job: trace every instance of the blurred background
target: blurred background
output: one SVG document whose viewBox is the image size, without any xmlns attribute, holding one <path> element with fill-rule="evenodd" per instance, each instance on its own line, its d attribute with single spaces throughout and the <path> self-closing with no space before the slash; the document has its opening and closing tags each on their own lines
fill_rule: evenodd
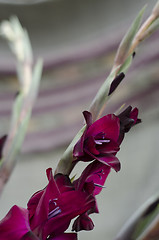
<svg viewBox="0 0 159 240">
<path fill-rule="evenodd" d="M 0 1 L 0 21 L 7 19 L 14 14 L 18 17 L 23 27 L 27 28 L 31 41 L 35 60 L 41 56 L 44 62 L 44 68 L 38 97 L 35 104 L 27 135 L 25 139 L 21 153 L 18 157 L 18 162 L 5 188 L 0 200 L 0 218 L 4 217 L 11 206 L 15 204 L 25 207 L 28 200 L 34 192 L 44 187 L 47 183 L 45 169 L 49 167 L 55 168 L 60 157 L 83 123 L 82 111 L 88 109 L 92 100 L 111 69 L 116 50 L 122 37 L 141 8 L 148 2 L 145 18 L 154 6 L 156 1 L 104 0 L 57 0 L 53 1 L 15 0 Z M 159 168 L 158 145 L 159 123 L 159 30 L 141 45 L 135 56 L 133 63 L 124 80 L 113 97 L 107 105 L 105 113 L 114 112 L 124 103 L 139 107 L 142 123 L 134 128 L 126 136 L 118 156 L 123 167 L 119 173 L 112 172 L 107 181 L 106 187 L 98 198 L 98 203 L 100 214 L 92 216 L 95 224 L 95 230 L 88 232 L 80 232 L 79 239 L 85 240 L 89 238 L 93 240 L 100 236 L 101 240 L 108 239 L 113 239 L 126 221 L 142 203 L 159 189 L 159 180 L 158 176 Z M 1 37 L 0 42 L 0 132 L 1 136 L 8 132 L 9 124 L 14 96 L 18 89 L 18 83 L 16 77 L 16 62 L 6 42 Z M 75 169 L 74 173 L 80 174 L 84 166 L 80 163 Z"/>
</svg>

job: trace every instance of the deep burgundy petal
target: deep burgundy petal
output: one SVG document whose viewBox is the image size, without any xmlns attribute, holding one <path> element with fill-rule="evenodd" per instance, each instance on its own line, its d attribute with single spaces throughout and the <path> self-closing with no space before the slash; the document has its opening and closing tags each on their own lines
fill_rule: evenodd
<svg viewBox="0 0 159 240">
<path fill-rule="evenodd" d="M 52 169 L 47 169 L 47 175 L 49 182 L 47 186 L 44 190 L 40 191 L 33 195 L 28 204 L 28 209 L 31 213 L 30 223 L 31 229 L 40 239 L 46 239 L 50 236 L 57 236 L 62 234 L 68 227 L 72 219 L 90 210 L 91 211 L 94 209 L 96 204 L 95 199 L 92 194 L 88 194 L 88 192 L 74 189 L 74 187 L 71 183 L 68 177 L 61 174 L 57 174 L 54 180 L 52 173 Z M 35 206 L 37 202 L 37 206 Z"/>
<path fill-rule="evenodd" d="M 93 221 L 91 219 L 88 215 L 87 213 L 80 215 L 74 222 L 72 227 L 72 231 L 74 231 L 78 232 L 82 230 L 84 230 L 88 231 L 93 229 L 94 227 Z"/>
<path fill-rule="evenodd" d="M 59 174 L 61 173 L 57 174 L 54 176 L 54 178 L 55 180 L 61 194 L 62 193 L 68 191 L 74 190 L 73 186 L 68 176 L 67 175 Z"/>
<path fill-rule="evenodd" d="M 97 150 L 102 154 L 113 154 L 111 153 L 115 154 L 116 153 L 120 150 L 119 145 L 117 142 L 111 140 L 109 143 L 104 143 L 100 145 L 98 145 Z"/>
<path fill-rule="evenodd" d="M 79 215 L 80 215 L 89 210 L 89 209 L 94 207 L 95 201 L 94 197 L 84 192 L 80 191 L 69 191 L 71 192 L 67 192 L 63 193 L 57 202 L 57 206 L 61 211 L 58 215 L 49 219 L 43 228 L 43 236 L 44 240 L 49 234 L 54 234 L 58 235 L 63 232 L 67 229 L 69 225 L 71 220 Z"/>
<path fill-rule="evenodd" d="M 136 108 L 133 109 L 133 111 L 131 106 L 128 106 L 125 110 L 118 115 L 119 119 L 120 119 L 121 131 L 122 132 L 124 133 L 128 132 L 131 128 L 133 126 L 136 124 L 141 122 L 141 119 L 138 119 L 138 109 Z"/>
<path fill-rule="evenodd" d="M 34 233 L 30 231 L 31 232 L 26 233 L 20 240 L 40 240 Z"/>
<path fill-rule="evenodd" d="M 28 216 L 28 211 L 25 209 L 14 205 L 10 210 L 6 216 L 0 221 L 0 239 L 3 240 L 21 240 L 22 237 L 30 231 L 29 221 Z"/>
<path fill-rule="evenodd" d="M 87 151 L 91 152 L 92 154 L 97 155 L 100 153 L 96 148 L 96 144 L 94 140 L 93 136 L 90 136 L 85 144 L 84 151 L 86 147 Z"/>
<path fill-rule="evenodd" d="M 83 186 L 83 191 L 87 192 L 88 194 L 92 195 L 95 189 L 95 185 L 94 185 L 93 181 L 89 182 L 85 182 Z"/>
<path fill-rule="evenodd" d="M 102 155 L 96 156 L 96 159 L 102 163 L 107 165 L 113 168 L 115 171 L 119 171 L 120 169 L 120 163 L 117 157 L 112 154 L 104 154 L 106 155 Z"/>
<path fill-rule="evenodd" d="M 94 160 L 98 160 L 98 161 L 111 167 L 116 171 L 119 171 L 120 169 L 120 163 L 117 157 L 113 154 L 107 154 L 93 155 L 92 153 L 88 152 L 85 150 L 89 156 L 90 155 L 92 157 L 92 161 L 94 158 Z"/>
<path fill-rule="evenodd" d="M 83 135 L 79 141 L 78 141 L 74 147 L 73 152 L 73 156 L 78 158 L 79 157 L 83 156 L 84 152 L 83 154 L 83 150 L 84 138 Z M 82 139 L 83 137 L 83 141 Z"/>
<path fill-rule="evenodd" d="M 75 233 L 64 233 L 62 234 L 51 238 L 48 240 L 77 240 L 77 234 Z"/>
<path fill-rule="evenodd" d="M 83 112 L 83 113 L 87 126 L 88 129 L 92 124 L 93 123 L 92 120 L 92 114 L 90 112 L 86 111 Z"/>
<path fill-rule="evenodd" d="M 90 136 L 95 136 L 101 132 L 105 133 L 107 139 L 111 139 L 115 141 L 117 141 L 118 137 L 119 137 L 120 127 L 120 122 L 118 117 L 113 114 L 108 114 L 110 115 L 107 115 L 94 122 L 88 129 L 86 134 L 86 138 L 88 138 Z"/>
<path fill-rule="evenodd" d="M 27 206 L 29 213 L 29 219 L 31 219 L 35 213 L 36 209 L 37 206 L 42 195 L 44 191 L 45 190 L 41 190 L 39 191 L 32 195 L 32 196 L 27 205 Z"/>
<path fill-rule="evenodd" d="M 129 105 L 125 110 L 121 112 L 118 116 L 121 122 L 124 122 L 122 121 L 126 118 L 129 118 L 132 108 L 133 107 Z"/>
<path fill-rule="evenodd" d="M 32 231 L 36 229 L 37 235 L 41 233 L 38 232 L 41 231 L 41 225 L 48 219 L 49 209 L 49 205 L 50 199 L 54 199 L 58 198 L 60 193 L 58 188 L 53 178 L 52 171 L 52 169 L 50 168 L 46 170 L 46 171 L 49 182 L 47 186 L 42 193 L 41 197 L 35 209 L 34 201 L 35 203 L 35 195 L 32 196 L 34 197 L 30 199 L 28 203 L 28 210 L 32 212 L 32 205 L 35 210 L 34 216 L 30 219 L 30 224 Z"/>
<path fill-rule="evenodd" d="M 77 189 L 81 189 L 83 188 L 85 183 L 89 182 L 93 182 L 94 186 L 94 190 L 93 194 L 95 195 L 99 194 L 102 189 L 102 187 L 104 184 L 110 172 L 110 168 L 109 166 L 102 163 L 98 161 L 94 161 L 88 165 L 83 172 L 79 179 L 76 180 L 75 183 Z"/>
<path fill-rule="evenodd" d="M 92 170 L 86 180 L 86 182 L 90 182 L 93 181 L 95 187 L 93 195 L 98 195 L 101 191 L 110 172 L 110 167 L 102 163 L 96 161 L 95 160 L 94 165 L 97 165 Z"/>
<path fill-rule="evenodd" d="M 85 136 L 87 132 L 87 130 L 92 123 L 92 116 L 90 112 L 86 111 L 83 112 L 83 113 L 86 123 L 86 128 L 83 134 L 82 133 L 82 137 L 79 140 L 74 147 L 73 152 L 73 156 L 76 157 L 80 157 L 84 155 L 83 149 L 84 145 Z"/>
</svg>

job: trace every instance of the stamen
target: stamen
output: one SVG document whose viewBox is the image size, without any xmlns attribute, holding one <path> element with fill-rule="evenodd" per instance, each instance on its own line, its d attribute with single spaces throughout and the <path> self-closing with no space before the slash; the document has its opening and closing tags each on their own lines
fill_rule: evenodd
<svg viewBox="0 0 159 240">
<path fill-rule="evenodd" d="M 109 143 L 111 141 L 109 140 L 104 139 L 102 140 L 95 140 L 95 143 L 99 145 L 102 145 L 104 143 Z"/>
<path fill-rule="evenodd" d="M 95 186 L 103 188 L 107 188 L 106 187 L 99 184 L 94 183 Z"/>
<path fill-rule="evenodd" d="M 57 207 L 54 209 L 50 212 L 49 211 L 48 218 L 48 219 L 52 218 L 56 216 L 61 213 L 61 209 L 58 207 Z"/>
</svg>

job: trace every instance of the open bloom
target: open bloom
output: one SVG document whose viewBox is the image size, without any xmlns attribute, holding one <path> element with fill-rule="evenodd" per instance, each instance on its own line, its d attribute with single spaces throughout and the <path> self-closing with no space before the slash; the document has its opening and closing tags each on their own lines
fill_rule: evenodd
<svg viewBox="0 0 159 240">
<path fill-rule="evenodd" d="M 31 198 L 28 203 L 29 219 L 31 230 L 41 239 L 47 240 L 49 236 L 51 240 L 52 239 L 57 236 L 63 233 L 68 227 L 72 219 L 94 207 L 95 203 L 95 199 L 94 199 L 93 195 L 87 193 L 81 190 L 76 190 L 72 184 L 70 180 L 67 175 L 58 174 L 53 178 L 51 169 L 47 169 L 47 174 L 49 183 L 45 189 L 38 192 L 34 194 Z"/>
<path fill-rule="evenodd" d="M 48 169 L 47 172 L 49 183 L 45 189 L 38 192 L 34 194 L 31 198 L 28 203 L 29 217 L 30 225 L 32 230 L 35 234 L 45 240 L 49 236 L 52 238 L 59 235 L 65 231 L 68 227 L 72 219 L 79 216 L 80 222 L 79 220 L 78 228 L 74 227 L 73 226 L 73 230 L 77 231 L 82 230 L 90 230 L 94 227 L 92 221 L 88 216 L 86 224 L 81 227 L 81 219 L 91 213 L 98 213 L 98 210 L 96 202 L 95 195 L 99 194 L 110 171 L 110 167 L 106 166 L 101 163 L 94 161 L 86 167 L 82 174 L 78 179 L 73 182 L 72 183 L 67 175 L 60 174 L 56 174 L 54 178 L 53 178 L 51 169 Z"/>
<path fill-rule="evenodd" d="M 0 239 L 3 240 L 41 240 L 41 238 L 37 237 L 31 230 L 29 223 L 29 214 L 28 210 L 14 205 L 10 210 L 6 216 L 0 223 Z M 74 233 L 64 233 L 62 234 L 52 238 L 48 238 L 51 240 L 77 240 L 77 235 Z"/>
<path fill-rule="evenodd" d="M 0 239 L 3 240 L 29 240 L 33 239 L 38 240 L 77 240 L 77 233 L 64 233 L 68 227 L 72 219 L 81 214 L 94 207 L 95 203 L 94 197 L 86 192 L 79 190 L 77 192 L 67 176 L 60 174 L 56 175 L 55 180 L 52 175 L 52 171 L 49 167 L 47 170 L 47 175 L 49 182 L 45 189 L 39 191 L 32 196 L 28 203 L 28 209 L 21 208 L 17 206 L 13 206 L 4 219 L 0 223 Z"/>
<path fill-rule="evenodd" d="M 79 190 L 82 189 L 88 193 L 93 195 L 94 196 L 100 193 L 107 178 L 110 172 L 110 167 L 96 160 L 95 160 L 87 166 L 81 175 L 78 179 L 74 181 L 75 188 Z M 89 215 L 93 213 L 98 213 L 98 208 L 96 203 L 93 208 L 90 209 L 86 212 L 78 216 L 76 220 L 74 221 L 73 225 L 72 230 L 75 230 L 77 232 L 83 230 L 92 230 L 94 227 L 94 225 Z"/>
<path fill-rule="evenodd" d="M 3 240 L 64 240 L 77 240 L 77 233 L 66 233 L 65 230 L 67 230 L 71 220 L 77 217 L 72 228 L 77 232 L 83 230 L 91 230 L 94 226 L 92 221 L 88 215 L 92 213 L 98 212 L 95 195 L 99 194 L 106 179 L 110 171 L 110 167 L 95 161 L 88 165 L 79 178 L 72 183 L 67 175 L 58 174 L 53 177 L 51 168 L 47 169 L 47 175 L 49 182 L 46 188 L 35 193 L 30 199 L 28 203 L 28 210 L 17 206 L 13 206 L 8 213 L 0 222 L 0 239 Z"/>
<path fill-rule="evenodd" d="M 121 170 L 120 169 L 120 163 L 116 156 L 115 156 L 118 151 L 119 151 L 119 147 L 118 140 L 120 132 L 120 122 L 118 117 L 113 114 L 109 114 L 99 119 L 93 123 L 92 122 L 92 114 L 86 111 L 83 113 L 86 121 L 86 129 L 82 136 L 75 146 L 73 151 L 74 161 L 90 161 L 95 159 L 113 168 L 117 171 Z"/>
<path fill-rule="evenodd" d="M 119 147 L 124 137 L 126 132 L 130 131 L 130 128 L 141 121 L 138 117 L 138 111 L 137 107 L 132 110 L 131 106 L 127 107 L 122 113 L 117 116 L 113 114 L 109 114 L 103 117 L 92 123 L 92 117 L 91 113 L 86 111 L 83 113 L 86 123 L 86 128 L 82 136 L 76 144 L 73 151 L 74 161 L 91 161 L 95 159 L 102 163 L 107 165 L 113 168 L 117 171 L 121 170 L 120 169 L 120 163 L 117 157 L 116 158 L 116 153 L 119 151 L 120 147 Z"/>
</svg>

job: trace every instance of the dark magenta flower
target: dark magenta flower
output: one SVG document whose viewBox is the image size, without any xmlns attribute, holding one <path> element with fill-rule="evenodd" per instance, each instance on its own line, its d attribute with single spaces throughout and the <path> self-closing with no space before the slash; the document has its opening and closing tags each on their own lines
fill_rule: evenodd
<svg viewBox="0 0 159 240">
<path fill-rule="evenodd" d="M 93 196 L 98 195 L 101 191 L 108 176 L 111 168 L 109 166 L 102 163 L 96 160 L 92 162 L 85 168 L 85 169 L 82 173 L 80 177 L 76 180 L 75 179 L 74 184 L 77 190 L 86 189 L 88 190 L 85 190 L 90 192 L 89 187 L 89 183 L 91 183 L 93 184 L 92 191 Z"/>
<path fill-rule="evenodd" d="M 72 219 L 87 212 L 90 209 L 95 209 L 96 203 L 95 199 L 92 192 L 86 191 L 82 188 L 77 189 L 75 186 L 66 175 L 58 174 L 53 179 L 52 170 L 47 168 L 47 175 L 49 182 L 45 189 L 39 191 L 32 196 L 28 203 L 28 209 L 24 209 L 14 205 L 6 216 L 0 223 L 0 239 L 3 240 L 20 240 L 24 239 L 29 240 L 29 239 L 38 240 L 77 240 L 77 233 L 65 233 L 65 231 L 68 227 Z"/>
<path fill-rule="evenodd" d="M 28 240 L 31 239 L 36 240 L 40 239 L 38 238 L 32 233 L 30 228 L 29 221 L 28 213 L 27 209 L 21 208 L 15 205 L 15 206 L 12 207 L 8 213 L 5 218 L 0 221 L 0 239 L 3 240 L 19 240 L 24 239 Z"/>
<path fill-rule="evenodd" d="M 40 239 L 47 240 L 49 235 L 51 237 L 48 239 L 53 239 L 58 236 L 62 234 L 68 227 L 72 219 L 86 212 L 90 209 L 94 208 L 95 203 L 95 199 L 92 194 L 87 192 L 82 189 L 77 190 L 73 185 L 68 177 L 62 174 L 58 174 L 53 178 L 51 169 L 47 169 L 47 174 L 49 183 L 45 189 L 38 192 L 34 194 L 31 198 L 28 203 L 29 219 L 31 229 L 37 237 L 38 236 Z"/>
<path fill-rule="evenodd" d="M 117 171 L 121 170 L 120 169 L 120 163 L 118 159 L 115 155 L 119 151 L 119 147 L 118 140 L 120 132 L 120 122 L 118 117 L 113 114 L 109 114 L 92 123 L 92 114 L 86 111 L 83 113 L 86 121 L 86 129 L 83 134 L 82 136 L 75 146 L 73 151 L 74 161 L 90 161 L 95 159 L 102 163 L 107 165 L 113 168 Z"/>
<path fill-rule="evenodd" d="M 77 233 L 65 233 L 65 231 L 68 227 L 72 219 L 77 218 L 74 222 L 72 230 L 76 231 L 85 230 L 89 230 L 93 229 L 94 225 L 89 215 L 92 213 L 98 213 L 98 210 L 96 202 L 95 195 L 99 194 L 110 171 L 110 167 L 97 161 L 94 161 L 88 165 L 79 178 L 72 183 L 67 175 L 58 174 L 53 177 L 51 168 L 47 169 L 47 175 L 49 182 L 45 189 L 37 192 L 32 196 L 28 203 L 28 209 L 21 208 L 17 206 L 13 206 L 4 219 L 0 223 L 0 239 L 3 240 L 64 240 L 77 240 Z"/>
<path fill-rule="evenodd" d="M 78 190 L 82 190 L 94 196 L 100 193 L 107 178 L 110 172 L 110 167 L 96 160 L 95 160 L 87 166 L 81 175 L 74 183 L 76 189 Z M 77 232 L 83 230 L 92 230 L 94 227 L 94 225 L 89 215 L 93 213 L 97 213 L 99 212 L 98 209 L 97 204 L 96 204 L 86 212 L 77 217 L 77 218 L 74 222 L 72 229 L 72 230 Z"/>
<path fill-rule="evenodd" d="M 73 151 L 74 161 L 91 161 L 95 159 L 102 163 L 107 165 L 113 168 L 117 171 L 121 170 L 120 169 L 120 163 L 116 155 L 120 148 L 119 147 L 125 135 L 125 133 L 129 131 L 131 127 L 142 121 L 138 117 L 138 109 L 136 108 L 132 109 L 130 105 L 121 113 L 117 117 L 113 114 L 109 114 L 103 117 L 92 123 L 92 117 L 91 113 L 86 111 L 83 113 L 86 123 L 86 128 L 82 136 L 76 144 Z"/>
<path fill-rule="evenodd" d="M 22 208 L 15 205 L 15 206 L 12 207 L 6 216 L 1 222 L 0 220 L 0 239 L 3 240 L 41 240 L 41 238 L 36 236 L 31 230 L 29 222 L 29 213 L 27 209 Z M 77 234 L 75 233 L 63 233 L 57 236 L 48 238 L 50 240 L 77 240 Z"/>
<path fill-rule="evenodd" d="M 55 238 L 51 238 L 48 240 L 77 240 L 77 234 L 75 233 L 64 233 L 58 236 L 53 237 Z"/>
</svg>

